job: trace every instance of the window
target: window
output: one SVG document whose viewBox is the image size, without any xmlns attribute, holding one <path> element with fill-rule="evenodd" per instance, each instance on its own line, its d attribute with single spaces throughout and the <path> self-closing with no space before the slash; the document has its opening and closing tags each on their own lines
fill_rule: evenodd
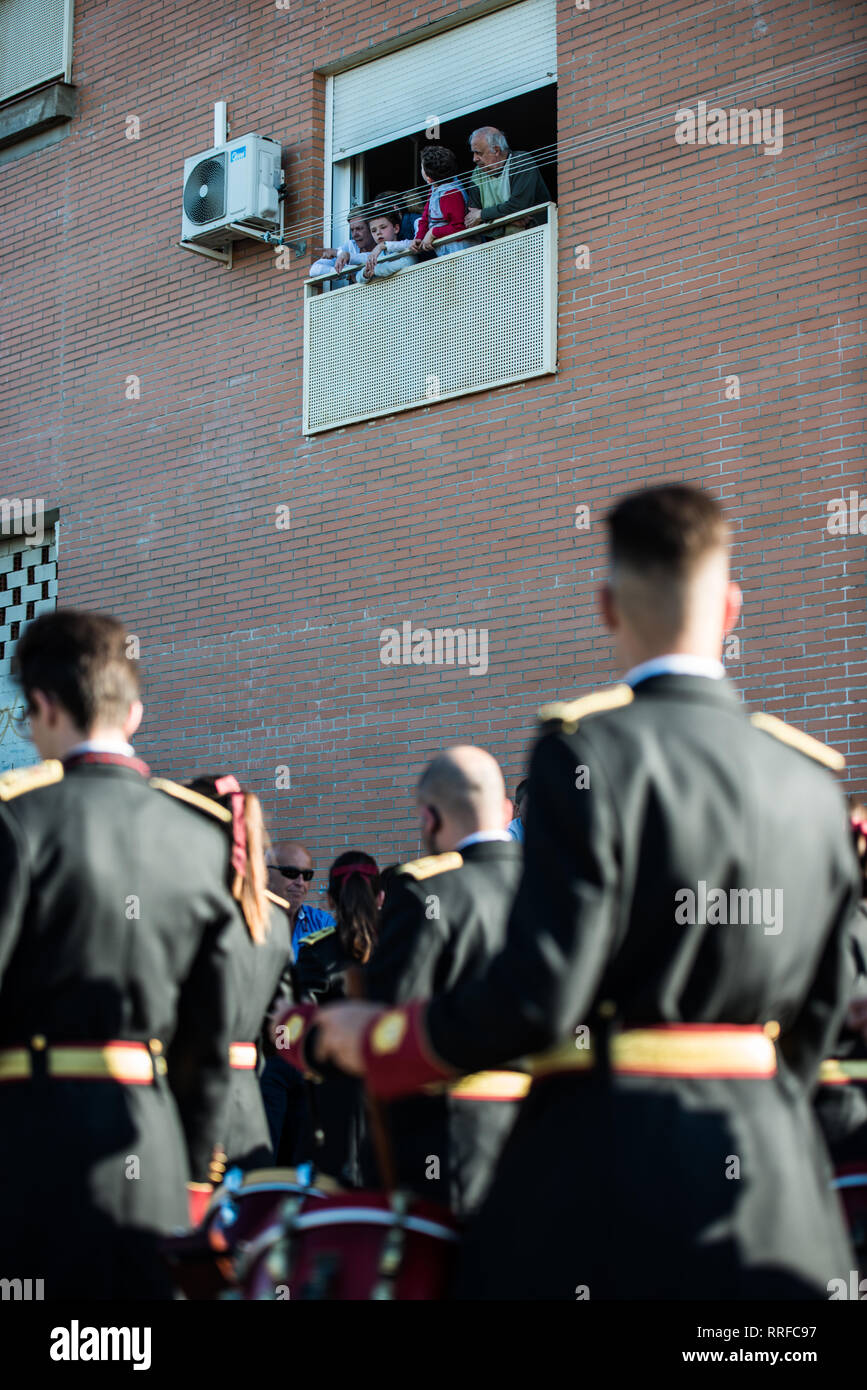
<svg viewBox="0 0 867 1390">
<path fill-rule="evenodd" d="M 556 137 L 557 119 L 555 85 L 548 85 L 541 90 L 499 103 L 491 104 L 440 125 L 437 141 L 456 153 L 463 176 L 468 175 L 471 165 L 469 141 L 474 130 L 484 126 L 492 126 L 504 132 L 512 148 L 530 153 L 538 164 L 553 202 L 557 201 Z M 360 203 L 369 203 L 385 190 L 414 190 L 414 195 L 408 202 L 409 210 L 420 214 L 424 204 L 426 193 L 420 171 L 421 150 L 430 142 L 423 131 L 364 152 L 356 157 L 353 184 Z M 344 219 L 339 241 L 346 238 L 346 224 Z"/>
<path fill-rule="evenodd" d="M 0 771 L 38 762 L 38 753 L 16 726 L 16 719 L 25 713 L 20 693 L 11 676 L 11 658 L 20 632 L 29 620 L 56 607 L 57 591 L 58 528 L 55 512 L 45 514 L 40 499 L 17 499 L 1 498 L 0 503 Z"/>
<path fill-rule="evenodd" d="M 0 101 L 35 88 L 55 79 L 70 80 L 73 17 L 71 0 L 0 0 Z"/>
<path fill-rule="evenodd" d="M 325 240 L 345 240 L 348 210 L 385 189 L 417 187 L 421 182 L 418 172 L 418 152 L 428 140 L 425 131 L 439 127 L 438 141 L 454 149 L 462 169 L 469 167 L 468 137 L 475 127 L 489 123 L 505 130 L 514 149 L 553 151 L 556 134 L 556 13 L 554 0 L 521 0 L 517 3 L 331 76 L 327 90 L 328 142 L 327 159 L 333 172 L 326 188 Z M 534 95 L 520 104 L 514 100 L 529 93 Z"/>
<path fill-rule="evenodd" d="M 349 210 L 395 191 L 405 211 L 420 215 L 428 193 L 419 169 L 422 149 L 431 142 L 446 145 L 458 157 L 458 176 L 466 184 L 473 171 L 468 138 L 477 127 L 492 126 L 506 134 L 512 150 L 528 153 L 538 166 L 548 192 L 536 185 L 531 226 L 516 231 L 517 217 L 470 229 L 456 237 L 462 249 L 428 259 L 365 285 L 352 284 L 323 293 L 323 282 L 308 281 L 305 290 L 303 429 L 308 434 L 556 371 L 556 25 L 554 0 L 521 0 L 329 76 L 327 99 L 327 164 L 324 240 L 334 246 L 346 241 Z"/>
</svg>

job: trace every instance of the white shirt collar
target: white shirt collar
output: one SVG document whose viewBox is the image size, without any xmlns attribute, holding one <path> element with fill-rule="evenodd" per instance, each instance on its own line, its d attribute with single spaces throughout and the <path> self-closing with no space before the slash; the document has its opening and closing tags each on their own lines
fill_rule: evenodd
<svg viewBox="0 0 867 1390">
<path fill-rule="evenodd" d="M 134 756 L 134 747 L 121 738 L 102 737 L 94 739 L 84 740 L 68 750 L 66 754 L 67 758 L 87 752 L 102 752 L 119 753 L 130 757 Z"/>
<path fill-rule="evenodd" d="M 465 837 L 457 844 L 456 848 L 458 851 L 475 843 L 498 841 L 511 841 L 512 838 L 505 829 L 501 831 L 483 831 L 475 832 Z"/>
<path fill-rule="evenodd" d="M 668 673 L 672 674 L 698 676 L 716 680 L 721 679 L 725 676 L 725 670 L 721 662 L 715 659 L 686 653 L 672 653 L 653 658 L 635 666 L 623 676 L 623 681 L 632 687 L 652 676 Z"/>
</svg>

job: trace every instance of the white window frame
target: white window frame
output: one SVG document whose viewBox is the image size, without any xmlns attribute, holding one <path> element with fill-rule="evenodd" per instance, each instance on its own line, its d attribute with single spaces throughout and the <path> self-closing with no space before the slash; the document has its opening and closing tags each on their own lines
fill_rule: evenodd
<svg viewBox="0 0 867 1390">
<path fill-rule="evenodd" d="M 8 93 L 2 98 L 4 102 L 38 89 L 52 81 L 62 80 L 67 83 L 71 83 L 72 73 L 74 18 L 74 0 L 64 0 L 64 25 L 62 47 L 62 70 L 48 73 L 34 82 L 28 82 Z M 0 0 L 1 6 L 4 0 Z"/>
<path fill-rule="evenodd" d="M 363 155 L 356 155 L 337 162 L 332 161 L 333 146 L 334 76 L 328 76 L 326 83 L 325 176 L 325 203 L 323 221 L 323 246 L 338 245 L 347 238 L 346 219 L 347 211 L 363 201 Z"/>
</svg>

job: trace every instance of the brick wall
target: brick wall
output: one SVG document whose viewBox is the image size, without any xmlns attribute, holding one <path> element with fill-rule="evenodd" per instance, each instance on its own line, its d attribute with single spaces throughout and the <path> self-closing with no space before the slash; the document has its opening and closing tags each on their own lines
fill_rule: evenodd
<svg viewBox="0 0 867 1390">
<path fill-rule="evenodd" d="M 283 141 L 291 191 L 286 223 L 299 226 L 322 216 L 324 85 L 313 69 L 452 12 L 455 3 L 352 6 L 296 0 L 288 13 L 259 1 L 219 9 L 172 0 L 76 1 L 74 66 L 80 109 L 66 140 L 3 166 L 5 316 L 11 316 L 0 395 L 4 492 L 43 496 L 61 511 L 60 603 L 108 607 L 140 637 L 149 698 L 139 748 L 164 775 L 230 768 L 261 792 L 275 828 L 308 841 L 319 865 L 346 846 L 367 847 L 387 862 L 417 851 L 408 791 L 419 765 L 449 740 L 474 739 L 500 757 L 512 786 L 521 773 L 538 703 L 578 694 L 617 675 L 593 602 L 604 564 L 603 511 L 623 491 L 666 479 L 698 479 L 725 500 L 736 526 L 736 567 L 747 594 L 739 658 L 729 665 L 749 700 L 839 747 L 849 756 L 852 789 L 865 790 L 863 536 L 828 534 L 828 500 L 866 487 L 856 438 L 859 329 L 855 289 L 863 142 L 856 114 L 856 11 L 844 0 L 637 5 L 630 0 L 593 0 L 590 13 L 561 0 L 558 36 L 561 242 L 558 375 L 305 439 L 300 431 L 302 261 L 278 271 L 272 251 L 244 243 L 230 272 L 178 249 L 183 158 L 211 145 L 213 100 L 229 99 L 233 134 L 256 131 Z M 408 617 L 418 625 L 486 627 L 490 633 L 489 672 L 380 665 L 378 633 Z M 783 108 L 785 147 L 775 158 L 754 147 L 676 145 L 674 112 L 706 96 L 710 104 Z M 275 789 L 275 767 L 289 765 L 292 789 Z M 291 506 L 291 530 L 274 526 L 279 504 Z M 574 247 L 590 246 L 590 269 L 576 269 Z M 576 506 L 590 506 L 590 529 L 575 529 Z M 126 116 L 140 117 L 140 140 L 125 138 Z M 725 377 L 740 377 L 740 399 L 726 399 Z M 140 400 L 124 398 L 128 376 L 140 378 Z"/>
</svg>

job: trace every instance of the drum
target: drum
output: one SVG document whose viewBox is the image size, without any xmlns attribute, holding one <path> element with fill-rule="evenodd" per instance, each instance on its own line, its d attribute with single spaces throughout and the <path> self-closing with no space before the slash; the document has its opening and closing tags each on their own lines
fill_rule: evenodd
<svg viewBox="0 0 867 1390">
<path fill-rule="evenodd" d="M 299 1201 L 290 1198 L 278 1204 L 265 1224 L 235 1252 L 242 1297 L 248 1300 L 436 1300 L 445 1298 L 458 1246 L 459 1234 L 456 1218 L 445 1208 L 400 1192 L 356 1191 Z"/>
<path fill-rule="evenodd" d="M 239 1257 L 246 1261 L 256 1241 L 274 1225 L 275 1213 L 299 1210 L 308 1202 L 313 1206 L 342 1191 L 338 1184 L 325 1177 L 314 1179 L 310 1169 L 275 1169 L 229 1172 L 222 1187 L 213 1194 L 203 1221 L 197 1229 L 164 1240 L 162 1247 L 177 1286 L 187 1299 L 204 1300 L 241 1297 L 237 1270 Z"/>
</svg>

